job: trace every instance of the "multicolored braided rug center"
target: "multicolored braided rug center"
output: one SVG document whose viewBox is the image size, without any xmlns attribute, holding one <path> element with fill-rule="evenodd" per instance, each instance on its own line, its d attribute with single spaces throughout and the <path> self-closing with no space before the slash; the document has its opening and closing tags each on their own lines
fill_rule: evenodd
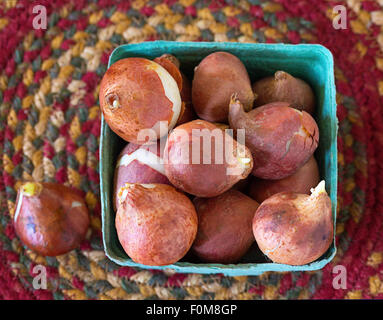
<svg viewBox="0 0 383 320">
<path fill-rule="evenodd" d="M 98 1 L 70 0 L 47 1 L 7 0 L 0 3 L 0 281 L 0 299 L 308 299 L 383 298 L 383 69 L 383 1 L 361 0 L 336 1 L 300 0 L 203 1 L 199 0 L 163 1 L 150 0 L 122 1 L 102 0 Z M 219 275 L 183 274 L 117 266 L 105 257 L 101 236 L 99 163 L 100 110 L 98 104 L 99 82 L 105 71 L 111 51 L 119 45 L 160 39 L 179 41 L 223 41 L 283 43 L 321 43 L 334 54 L 339 126 L 338 145 L 339 171 L 337 228 L 336 232 L 338 253 L 333 261 L 320 271 L 288 273 L 266 273 L 260 276 L 227 277 Z M 24 247 L 15 235 L 12 220 L 15 209 L 16 189 L 25 180 L 52 181 L 72 186 L 83 195 L 91 212 L 91 228 L 80 248 L 65 255 L 51 258 L 40 256 Z M 33 267 L 39 264 L 46 266 L 48 274 L 47 289 L 33 290 Z M 48 14 L 47 29 L 34 30 L 33 25 L 33 7 L 38 4 L 45 6 Z M 347 12 L 347 29 L 333 29 L 334 6 L 342 4 Z M 347 288 L 333 287 L 334 269 L 339 264 L 347 269 Z"/>
</svg>

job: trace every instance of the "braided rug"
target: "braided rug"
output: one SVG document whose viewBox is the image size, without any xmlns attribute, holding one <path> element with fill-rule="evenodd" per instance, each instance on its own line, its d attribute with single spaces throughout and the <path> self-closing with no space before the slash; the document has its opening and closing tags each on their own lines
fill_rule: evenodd
<svg viewBox="0 0 383 320">
<path fill-rule="evenodd" d="M 383 1 L 356 0 L 340 1 L 299 0 L 203 1 L 199 0 L 163 1 L 60 0 L 52 1 L 4 0 L 0 5 L 0 299 L 304 299 L 383 298 L 383 58 Z M 214 275 L 182 274 L 117 266 L 105 257 L 101 237 L 100 199 L 98 170 L 99 158 L 100 113 L 98 99 L 99 82 L 105 71 L 111 51 L 119 45 L 159 39 L 179 41 L 216 41 L 308 43 L 319 43 L 330 49 L 334 55 L 339 125 L 338 147 L 339 169 L 337 236 L 338 253 L 334 260 L 321 271 L 288 273 L 267 273 L 257 277 L 248 276 L 230 277 Z M 53 181 L 77 188 L 85 198 L 91 213 L 91 230 L 80 248 L 65 255 L 51 258 L 41 256 L 23 247 L 15 234 L 12 222 L 17 188 L 24 180 Z M 47 267 L 48 281 L 46 290 L 32 290 L 33 268 L 37 263 Z M 33 7 L 37 3 L 47 8 L 48 20 L 46 30 L 33 30 Z M 345 6 L 347 13 L 347 29 L 334 30 L 332 22 L 334 17 L 333 7 L 338 4 Z M 333 288 L 333 267 L 341 264 L 347 269 L 347 289 Z"/>
</svg>

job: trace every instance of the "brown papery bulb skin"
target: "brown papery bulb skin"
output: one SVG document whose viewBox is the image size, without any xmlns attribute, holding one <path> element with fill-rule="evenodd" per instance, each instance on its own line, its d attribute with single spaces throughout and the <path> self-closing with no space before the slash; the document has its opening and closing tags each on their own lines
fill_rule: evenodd
<svg viewBox="0 0 383 320">
<path fill-rule="evenodd" d="M 216 263 L 235 263 L 247 252 L 255 240 L 252 230 L 252 221 L 259 204 L 247 196 L 236 190 L 232 189 L 216 197 L 210 198 L 200 198 L 196 197 L 193 201 L 198 215 L 198 229 L 197 236 L 192 246 L 192 250 L 198 257 L 204 261 Z"/>
<path fill-rule="evenodd" d="M 169 54 L 165 54 L 161 56 L 154 59 L 152 60 L 162 66 L 165 70 L 166 69 L 176 82 L 180 92 L 182 91 L 183 85 L 183 81 L 181 72 L 179 68 L 179 62 L 177 58 Z"/>
<path fill-rule="evenodd" d="M 174 65 L 179 69 L 180 69 L 180 62 L 175 56 L 171 54 L 166 53 L 156 58 L 152 61 L 154 61 L 161 64 L 161 60 L 162 62 L 164 59 L 170 62 Z"/>
<path fill-rule="evenodd" d="M 165 174 L 164 166 L 162 162 L 162 154 L 163 150 L 161 150 L 165 145 L 165 141 L 157 140 L 157 143 L 149 145 L 139 145 L 130 143 L 123 149 L 118 157 L 114 177 L 114 209 L 116 212 L 119 204 L 118 195 L 119 189 L 125 185 L 125 183 L 131 183 L 148 184 L 153 183 L 166 184 L 170 184 L 170 183 Z"/>
<path fill-rule="evenodd" d="M 252 152 L 254 163 L 252 174 L 257 177 L 269 180 L 275 180 L 282 179 L 291 175 L 307 162 L 317 148 L 319 139 L 319 129 L 314 119 L 308 113 L 290 107 L 290 104 L 285 102 L 277 102 L 268 104 L 254 109 L 247 113 L 245 112 L 241 103 L 234 95 L 230 104 L 229 120 L 231 129 L 245 129 L 246 145 Z"/>
<path fill-rule="evenodd" d="M 175 187 L 193 195 L 201 197 L 214 197 L 228 190 L 240 180 L 245 178 L 251 173 L 253 162 L 249 149 L 235 140 L 227 133 L 213 124 L 203 120 L 195 120 L 179 126 L 172 131 L 168 137 L 164 152 L 164 161 L 165 173 L 169 180 Z M 203 138 L 208 143 L 204 143 Z"/>
<path fill-rule="evenodd" d="M 115 223 L 119 240 L 123 248 L 128 255 L 134 262 L 146 265 L 158 266 L 167 265 L 174 263 L 181 259 L 189 250 L 195 238 L 197 232 L 198 220 L 196 212 L 192 202 L 188 197 L 171 186 L 162 184 L 127 184 L 121 191 L 121 203 L 117 211 Z"/>
<path fill-rule="evenodd" d="M 292 76 L 286 72 L 282 71 L 277 71 L 273 76 L 264 78 L 255 82 L 253 85 L 253 90 L 256 97 L 255 102 L 255 106 L 258 107 L 269 103 L 281 101 L 290 103 L 292 107 L 302 111 L 305 111 L 310 114 L 313 114 L 315 110 L 315 96 L 310 86 L 304 81 L 298 78 Z"/>
<path fill-rule="evenodd" d="M 22 242 L 30 249 L 44 256 L 55 256 L 64 254 L 78 247 L 85 238 L 90 223 L 88 210 L 83 198 L 74 190 L 61 184 L 51 183 L 47 183 L 27 182 L 20 187 L 16 201 L 16 209 L 14 217 L 14 224 L 16 233 Z"/>
<path fill-rule="evenodd" d="M 291 265 L 303 265 L 314 261 L 323 255 L 327 250 L 333 241 L 334 231 L 332 214 L 331 209 L 331 201 L 324 188 L 324 180 L 317 187 L 312 189 L 312 194 L 308 195 L 288 192 L 284 192 L 273 195 L 262 203 L 256 211 L 253 221 L 253 232 L 257 243 L 261 251 L 270 259 L 274 262 Z"/>
<path fill-rule="evenodd" d="M 176 125 L 179 125 L 193 120 L 197 118 L 197 117 L 192 106 L 191 89 L 191 85 L 189 80 L 186 76 L 180 69 L 180 63 L 178 59 L 174 56 L 170 54 L 165 54 L 153 60 L 165 68 L 173 77 L 176 81 L 178 85 L 180 91 L 181 97 L 183 103 L 179 118 Z"/>
<path fill-rule="evenodd" d="M 143 58 L 127 58 L 114 62 L 106 72 L 101 82 L 99 95 L 100 107 L 103 113 L 105 120 L 111 129 L 118 135 L 125 140 L 137 144 L 143 144 L 154 141 L 167 134 L 175 125 L 181 113 L 182 103 L 179 89 L 176 81 L 169 73 L 169 72 L 156 62 Z M 160 125 L 162 121 L 166 125 L 166 130 L 160 130 Z M 150 136 L 142 133 L 150 129 L 152 130 Z"/>
<path fill-rule="evenodd" d="M 304 194 L 310 194 L 310 190 L 318 184 L 320 180 L 318 165 L 313 155 L 307 162 L 292 175 L 286 178 L 279 180 L 264 180 L 253 176 L 249 189 L 249 196 L 258 202 L 261 203 L 268 198 L 277 193 L 282 192 L 292 192 Z"/>
<path fill-rule="evenodd" d="M 254 95 L 251 87 L 251 83 L 246 69 L 242 62 L 235 56 L 227 52 L 215 52 L 204 58 L 196 68 L 194 72 L 194 77 L 192 83 L 192 98 L 193 106 L 198 116 L 202 119 L 214 122 L 220 122 L 227 123 L 228 119 L 228 110 L 231 94 L 236 93 L 247 111 L 252 110 L 254 99 Z"/>
</svg>

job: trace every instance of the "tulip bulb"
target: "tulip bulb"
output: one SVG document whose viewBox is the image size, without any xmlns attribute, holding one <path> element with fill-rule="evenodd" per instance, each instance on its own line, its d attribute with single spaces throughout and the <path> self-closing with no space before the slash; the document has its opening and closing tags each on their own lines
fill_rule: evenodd
<svg viewBox="0 0 383 320">
<path fill-rule="evenodd" d="M 276 194 L 267 199 L 260 205 L 255 214 L 253 221 L 253 232 L 258 245 L 262 252 L 275 263 L 281 263 L 291 265 L 302 265 L 307 264 L 316 260 L 326 252 L 333 240 L 334 232 L 333 221 L 331 207 L 331 201 L 325 190 L 325 181 L 321 181 L 316 187 L 311 189 L 311 195 L 301 194 L 289 192 L 284 192 Z"/>
</svg>

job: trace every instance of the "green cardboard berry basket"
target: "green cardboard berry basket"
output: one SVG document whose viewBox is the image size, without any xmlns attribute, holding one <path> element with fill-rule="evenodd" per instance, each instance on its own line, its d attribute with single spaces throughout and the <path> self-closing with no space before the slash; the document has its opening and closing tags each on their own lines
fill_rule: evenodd
<svg viewBox="0 0 383 320">
<path fill-rule="evenodd" d="M 113 51 L 109 60 L 109 67 L 118 60 L 129 57 L 142 57 L 153 59 L 165 53 L 173 54 L 180 60 L 182 71 L 192 79 L 194 67 L 205 57 L 211 53 L 218 51 L 227 51 L 238 57 L 245 65 L 252 81 L 274 73 L 278 70 L 283 70 L 308 82 L 312 87 L 316 95 L 317 110 L 314 116 L 320 129 L 320 135 L 319 146 L 315 154 L 319 165 L 321 178 L 326 181 L 326 189 L 332 201 L 332 209 L 335 231 L 337 196 L 337 132 L 338 124 L 336 116 L 336 108 L 333 58 L 331 52 L 321 45 L 309 44 L 290 45 L 286 44 L 259 44 L 203 42 L 185 42 L 155 41 L 120 46 Z M 244 275 L 257 275 L 269 271 L 294 271 L 317 270 L 322 268 L 333 259 L 336 253 L 335 236 L 332 244 L 324 255 L 310 264 L 299 266 L 293 266 L 269 262 L 261 255 L 255 245 L 241 261 L 236 264 L 223 264 L 201 263 L 188 256 L 178 262 L 168 266 L 147 266 L 133 262 L 124 251 L 118 240 L 115 224 L 115 213 L 112 206 L 113 196 L 113 179 L 117 156 L 126 143 L 115 134 L 111 130 L 102 117 L 100 149 L 100 174 L 102 217 L 102 228 L 104 249 L 107 256 L 118 265 L 129 266 L 151 269 L 171 269 L 182 273 L 221 274 L 233 276 Z"/>
</svg>

